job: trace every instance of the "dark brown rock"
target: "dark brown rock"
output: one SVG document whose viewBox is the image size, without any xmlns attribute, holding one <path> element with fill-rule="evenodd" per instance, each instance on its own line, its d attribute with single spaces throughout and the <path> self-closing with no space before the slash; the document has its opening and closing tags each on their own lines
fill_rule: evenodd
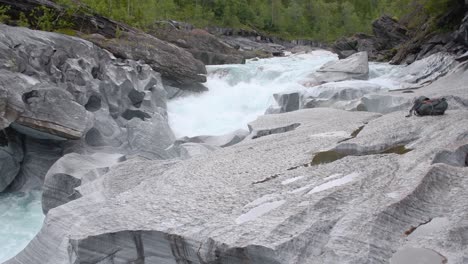
<svg viewBox="0 0 468 264">
<path fill-rule="evenodd" d="M 195 29 L 188 31 L 186 30 L 187 26 L 183 27 L 183 29 L 179 29 L 171 24 L 166 24 L 162 25 L 159 25 L 150 30 L 150 33 L 160 39 L 174 44 L 188 51 L 197 59 L 207 65 L 226 64 L 239 64 L 244 63 L 245 59 L 243 54 L 206 31 L 199 29 Z"/>
<path fill-rule="evenodd" d="M 141 60 L 150 65 L 156 71 L 160 72 L 163 78 L 167 79 L 172 84 L 180 88 L 186 87 L 190 85 L 195 85 L 206 81 L 206 70 L 204 64 L 195 58 L 187 51 L 174 45 L 160 40 L 153 36 L 144 33 L 122 32 L 122 35 L 118 38 L 107 39 L 95 34 L 82 37 L 92 42 L 100 47 L 109 51 L 119 58 L 137 60 Z"/>
</svg>

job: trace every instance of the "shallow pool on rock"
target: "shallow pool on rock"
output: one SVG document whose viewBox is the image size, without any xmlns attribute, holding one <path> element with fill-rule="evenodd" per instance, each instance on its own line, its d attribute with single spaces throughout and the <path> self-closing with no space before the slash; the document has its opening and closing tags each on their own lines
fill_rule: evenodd
<svg viewBox="0 0 468 264">
<path fill-rule="evenodd" d="M 30 192 L 20 192 L 0 194 L 0 264 L 13 257 L 25 247 L 39 231 L 42 225 L 44 218 L 41 205 L 41 191 L 32 191 Z"/>
</svg>

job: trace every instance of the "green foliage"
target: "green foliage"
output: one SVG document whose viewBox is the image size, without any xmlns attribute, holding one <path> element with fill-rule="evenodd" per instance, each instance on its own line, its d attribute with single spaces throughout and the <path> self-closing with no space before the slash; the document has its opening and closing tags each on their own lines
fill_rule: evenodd
<svg viewBox="0 0 468 264">
<path fill-rule="evenodd" d="M 19 25 L 17 26 L 24 27 L 30 27 L 30 24 L 28 19 L 25 14 L 26 13 L 21 12 L 19 15 L 19 19 L 17 23 Z"/>
<path fill-rule="evenodd" d="M 9 21 L 10 19 L 10 18 L 7 13 L 10 9 L 10 7 L 8 6 L 0 6 L 0 23 L 5 23 Z"/>
<path fill-rule="evenodd" d="M 51 31 L 54 29 L 54 25 L 55 15 L 53 10 L 44 6 L 40 6 L 40 7 L 35 8 L 32 13 L 35 23 L 35 28 L 41 30 L 47 31 Z"/>
<path fill-rule="evenodd" d="M 73 36 L 77 36 L 77 35 L 76 31 L 70 28 L 60 28 L 54 31 L 54 32 L 66 35 Z"/>
<path fill-rule="evenodd" d="M 71 0 L 56 0 L 55 2 L 65 7 L 63 11 L 52 11 L 46 8 L 40 8 L 30 15 L 29 20 L 33 27 L 45 30 L 53 30 L 73 28 L 72 19 L 74 15 L 80 12 L 96 12 L 113 19 L 143 29 L 153 28 L 156 21 L 169 19 L 187 22 L 199 27 L 212 26 L 217 26 L 259 30 L 269 34 L 289 39 L 303 38 L 327 41 L 332 41 L 340 37 L 353 34 L 358 32 L 371 33 L 371 22 L 383 14 L 387 14 L 397 18 L 401 18 L 411 13 L 411 18 L 408 24 L 416 28 L 426 20 L 443 14 L 456 0 L 83 0 L 79 1 Z M 0 19 L 2 13 L 0 8 Z"/>
</svg>

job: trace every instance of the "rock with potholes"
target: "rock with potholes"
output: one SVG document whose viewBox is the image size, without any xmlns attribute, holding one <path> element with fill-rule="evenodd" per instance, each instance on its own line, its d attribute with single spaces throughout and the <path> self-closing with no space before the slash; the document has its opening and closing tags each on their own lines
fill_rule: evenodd
<svg viewBox="0 0 468 264">
<path fill-rule="evenodd" d="M 203 85 L 199 84 L 206 81 L 206 69 L 202 62 L 198 61 L 188 52 L 172 44 L 169 44 L 147 34 L 139 33 L 124 32 L 120 38 L 108 39 L 98 35 L 85 36 L 88 40 L 105 49 L 108 50 L 116 56 L 120 58 L 135 60 L 141 60 L 150 65 L 156 71 L 160 72 L 165 79 L 171 84 L 179 88 L 197 91 L 201 91 L 206 90 Z"/>
<path fill-rule="evenodd" d="M 148 65 L 133 61 L 117 59 L 110 53 L 85 40 L 58 34 L 0 25 L 0 37 L 4 40 L 0 45 L 0 124 L 3 128 L 10 126 L 19 135 L 32 145 L 26 147 L 29 154 L 10 190 L 20 190 L 23 183 L 26 188 L 40 188 L 46 171 L 62 154 L 74 152 L 85 154 L 91 154 L 95 152 L 114 152 L 133 155 L 140 153 L 149 158 L 171 158 L 175 156 L 166 149 L 176 140 L 167 122 L 166 101 L 167 94 L 160 75 Z M 43 160 L 38 152 L 48 153 Z"/>
</svg>

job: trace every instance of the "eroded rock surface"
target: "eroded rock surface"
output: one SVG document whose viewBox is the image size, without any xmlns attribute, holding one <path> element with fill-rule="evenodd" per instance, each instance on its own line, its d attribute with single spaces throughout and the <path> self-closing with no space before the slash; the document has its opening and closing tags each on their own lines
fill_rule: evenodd
<svg viewBox="0 0 468 264">
<path fill-rule="evenodd" d="M 141 160 L 115 166 L 100 180 L 90 182 L 85 186 L 95 192 L 85 192 L 81 198 L 50 210 L 42 231 L 20 255 L 6 263 L 70 263 L 70 258 L 75 262 L 95 262 L 114 259 L 124 263 L 143 259 L 148 262 L 171 263 L 182 261 L 197 263 L 242 263 L 248 260 L 252 263 L 388 263 L 399 248 L 423 247 L 437 252 L 451 263 L 462 264 L 466 257 L 466 245 L 452 235 L 466 228 L 466 198 L 463 186 L 468 186 L 467 167 L 453 166 L 446 163 L 433 163 L 438 153 L 457 151 L 467 144 L 467 111 L 449 111 L 443 116 L 415 118 L 404 118 L 404 112 L 381 115 L 363 112 L 351 112 L 322 108 L 316 108 L 275 115 L 267 115 L 250 124 L 252 131 L 272 131 L 290 124 L 301 124 L 294 129 L 247 139 L 238 144 L 186 160 L 173 163 L 157 163 Z M 405 232 L 435 217 L 446 217 L 451 224 L 437 231 L 440 236 L 421 236 L 407 241 Z M 311 165 L 313 157 L 319 152 L 332 149 L 343 151 L 348 155 L 332 162 L 319 165 Z M 412 151 L 385 151 L 403 145 Z M 127 184 L 112 184 L 113 179 Z M 358 128 L 364 125 L 363 129 L 357 134 Z"/>
<path fill-rule="evenodd" d="M 11 153 L 3 158 L 9 159 L 10 173 L 18 175 L 9 190 L 19 190 L 23 184 L 26 188 L 40 188 L 47 170 L 55 161 L 66 153 L 77 152 L 83 154 L 91 154 L 95 152 L 130 154 L 140 154 L 149 158 L 164 159 L 176 155 L 166 150 L 173 142 L 175 138 L 167 122 L 166 103 L 167 94 L 160 75 L 148 65 L 130 60 L 117 59 L 110 53 L 85 40 L 58 34 L 0 25 L 0 73 L 0 125 L 2 129 L 9 127 L 18 137 L 19 146 L 25 151 L 24 156 L 14 154 L 9 150 L 4 153 Z M 11 177 L 4 176 L 4 183 L 11 183 Z M 10 148 L 12 141 L 7 141 L 5 148 Z M 13 160 L 17 166 L 13 166 Z"/>
</svg>

